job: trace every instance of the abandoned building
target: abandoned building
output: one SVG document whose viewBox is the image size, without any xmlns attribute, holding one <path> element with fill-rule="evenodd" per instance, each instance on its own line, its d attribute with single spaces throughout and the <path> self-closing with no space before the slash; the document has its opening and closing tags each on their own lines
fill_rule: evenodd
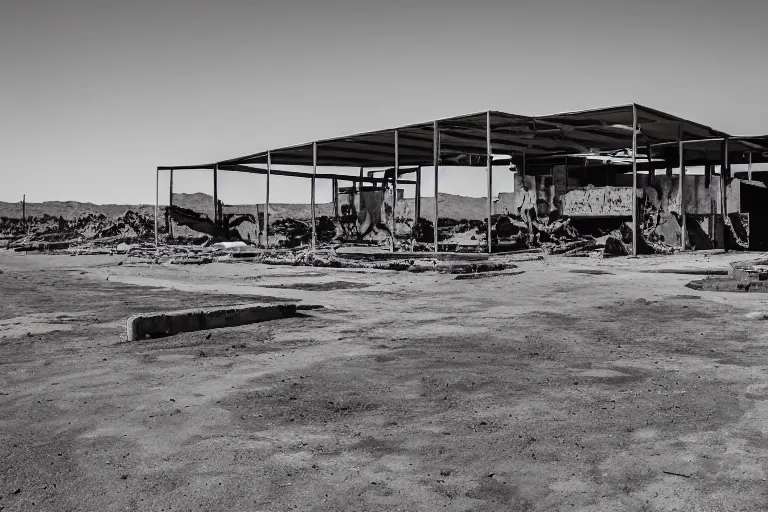
<svg viewBox="0 0 768 512">
<path fill-rule="evenodd" d="M 594 247 L 596 239 L 615 254 L 632 254 L 691 249 L 768 249 L 768 188 L 763 179 L 754 179 L 752 165 L 768 162 L 768 136 L 736 136 L 640 105 L 629 105 L 536 117 L 490 111 L 274 149 L 209 164 L 157 167 L 158 190 L 160 171 L 170 171 L 170 198 L 165 218 L 171 235 L 174 223 L 226 238 L 232 234 L 266 249 L 303 246 L 315 248 L 325 243 L 371 244 L 389 251 L 477 252 L 498 253 L 548 244 L 560 253 Z M 450 218 L 440 213 L 438 167 L 459 166 L 486 179 L 485 209 L 480 219 Z M 216 188 L 220 171 L 266 175 L 266 202 L 246 221 L 254 226 L 247 237 L 234 231 L 244 220 L 225 213 Z M 311 179 L 309 219 L 270 219 L 270 180 L 284 176 Z M 173 172 L 189 169 L 211 170 L 213 181 L 212 217 L 173 206 Z M 328 215 L 317 216 L 316 180 L 333 181 L 333 204 Z M 434 171 L 434 196 L 428 218 L 422 210 L 422 171 L 426 167 Z M 514 175 L 514 190 L 494 192 L 493 169 L 506 166 Z M 355 175 L 320 172 L 323 166 L 356 169 Z M 402 185 L 415 185 L 415 198 L 404 200 Z M 159 196 L 155 208 L 155 243 L 159 243 Z M 280 166 L 307 166 L 307 171 L 286 170 Z M 275 237 L 277 230 L 290 230 L 292 236 Z M 747 171 L 731 172 L 735 164 Z"/>
</svg>

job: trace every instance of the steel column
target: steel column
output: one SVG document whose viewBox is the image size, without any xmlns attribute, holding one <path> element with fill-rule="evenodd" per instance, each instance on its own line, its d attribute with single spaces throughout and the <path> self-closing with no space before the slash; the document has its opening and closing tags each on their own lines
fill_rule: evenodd
<svg viewBox="0 0 768 512">
<path fill-rule="evenodd" d="M 213 218 L 214 226 L 218 226 L 218 163 L 214 165 L 213 172 L 213 198 L 214 214 Z"/>
<path fill-rule="evenodd" d="M 311 180 L 311 217 L 312 229 L 311 247 L 314 251 L 316 247 L 316 221 L 315 204 L 316 200 L 315 195 L 317 168 L 317 143 L 315 142 L 312 147 L 313 155 L 313 174 Z"/>
<path fill-rule="evenodd" d="M 174 169 L 170 169 L 169 182 L 169 206 L 173 206 L 173 195 L 174 173 Z M 167 224 L 168 234 L 170 238 L 173 238 L 173 229 L 172 220 L 170 214 L 166 216 L 167 218 Z"/>
<path fill-rule="evenodd" d="M 157 247 L 159 243 L 158 226 L 158 221 L 159 199 L 159 168 L 156 171 L 156 197 L 154 217 L 154 224 L 155 246 Z"/>
<path fill-rule="evenodd" d="M 727 253 L 727 228 L 728 230 L 727 221 L 727 195 L 726 191 L 727 183 L 726 175 L 729 170 L 729 140 L 726 136 L 723 141 L 723 152 L 721 164 L 721 183 L 720 181 L 721 188 L 720 192 L 721 200 L 721 212 L 723 224 L 723 248 Z"/>
<path fill-rule="evenodd" d="M 681 125 L 679 143 L 679 165 L 680 169 L 679 176 L 679 197 L 681 226 L 681 250 L 685 250 L 687 246 L 687 225 L 686 218 L 685 189 L 685 173 L 686 171 L 684 157 L 684 133 Z"/>
<path fill-rule="evenodd" d="M 267 151 L 267 162 L 266 185 L 266 199 L 264 215 L 264 229 L 263 227 L 264 235 L 264 241 L 265 249 L 269 249 L 269 216 L 270 196 L 271 166 L 271 151 Z"/>
<path fill-rule="evenodd" d="M 638 239 L 638 232 L 639 226 L 638 222 L 637 201 L 637 160 L 636 156 L 637 148 L 637 129 L 638 125 L 637 114 L 637 108 L 634 102 L 632 106 L 633 120 L 632 149 L 632 161 L 633 183 L 631 208 L 632 216 L 632 227 L 633 231 L 632 236 L 632 255 L 637 257 Z"/>
<path fill-rule="evenodd" d="M 488 196 L 487 203 L 487 216 L 488 220 L 487 231 L 487 244 L 488 254 L 492 253 L 492 220 L 493 206 L 492 165 L 492 144 L 491 121 L 491 113 L 489 110 L 486 115 L 486 151 L 487 173 L 487 192 Z"/>
<path fill-rule="evenodd" d="M 438 121 L 434 121 L 433 126 L 433 152 L 434 174 L 434 223 L 433 227 L 434 243 L 434 252 L 438 252 L 438 214 L 439 216 L 438 199 L 439 190 L 438 181 L 438 174 L 440 151 L 440 145 Z"/>
<path fill-rule="evenodd" d="M 393 188 L 392 211 L 392 250 L 394 253 L 396 240 L 395 238 L 396 228 L 396 218 L 397 196 L 398 190 L 399 168 L 399 130 L 395 129 L 394 132 L 394 173 Z"/>
<path fill-rule="evenodd" d="M 419 227 L 419 220 L 421 216 L 421 181 L 422 169 L 419 165 L 416 172 L 416 179 L 414 205 L 414 231 L 413 235 L 415 239 L 419 240 L 418 239 L 421 235 Z"/>
</svg>

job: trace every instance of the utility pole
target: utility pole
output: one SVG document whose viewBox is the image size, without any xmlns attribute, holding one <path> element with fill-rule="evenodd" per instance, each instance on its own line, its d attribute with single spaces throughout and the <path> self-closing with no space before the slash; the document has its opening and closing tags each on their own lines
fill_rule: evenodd
<svg viewBox="0 0 768 512">
<path fill-rule="evenodd" d="M 22 203 L 22 215 L 24 231 L 25 233 L 29 230 L 28 229 L 26 214 L 26 197 L 24 193 Z"/>
</svg>

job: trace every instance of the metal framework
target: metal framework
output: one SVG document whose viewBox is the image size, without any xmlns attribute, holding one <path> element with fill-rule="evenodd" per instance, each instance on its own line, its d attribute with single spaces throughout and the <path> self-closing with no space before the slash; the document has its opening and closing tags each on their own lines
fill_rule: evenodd
<svg viewBox="0 0 768 512">
<path fill-rule="evenodd" d="M 726 216 L 725 187 L 730 163 L 748 163 L 750 180 L 752 176 L 752 163 L 768 163 L 768 137 L 734 137 L 704 125 L 636 104 L 535 117 L 491 111 L 454 117 L 275 149 L 209 164 L 157 167 L 156 188 L 159 189 L 159 170 L 171 170 L 171 204 L 173 191 L 173 171 L 189 169 L 207 169 L 213 171 L 214 222 L 218 216 L 218 170 L 266 175 L 266 204 L 264 216 L 264 244 L 268 249 L 270 190 L 271 176 L 289 176 L 311 179 L 311 248 L 317 247 L 315 190 L 317 179 L 339 180 L 374 184 L 391 183 L 386 171 L 382 177 L 364 176 L 364 168 L 388 168 L 393 177 L 393 212 L 397 202 L 397 186 L 414 183 L 416 190 L 414 214 L 417 227 L 421 212 L 421 167 L 430 165 L 434 171 L 434 251 L 438 252 L 439 187 L 439 166 L 485 167 L 487 184 L 487 222 L 488 252 L 492 250 L 491 232 L 493 209 L 493 162 L 510 163 L 518 167 L 524 177 L 529 162 L 543 162 L 560 159 L 582 158 L 587 169 L 589 156 L 627 150 L 631 145 L 631 166 L 633 189 L 638 190 L 638 172 L 670 167 L 667 157 L 655 161 L 651 152 L 665 152 L 666 146 L 677 145 L 680 173 L 680 202 L 684 245 L 686 240 L 684 180 L 686 166 L 711 165 L 713 155 L 723 163 L 721 194 L 722 215 Z M 636 196 L 632 203 L 633 255 L 637 254 L 639 222 Z M 360 176 L 317 172 L 320 166 L 360 168 Z M 311 165 L 312 173 L 275 169 L 275 165 Z M 637 156 L 639 137 L 643 137 L 648 153 L 647 163 L 639 162 Z M 158 244 L 159 191 L 156 190 L 155 221 L 155 240 Z M 416 180 L 402 180 L 401 175 L 416 172 Z"/>
</svg>

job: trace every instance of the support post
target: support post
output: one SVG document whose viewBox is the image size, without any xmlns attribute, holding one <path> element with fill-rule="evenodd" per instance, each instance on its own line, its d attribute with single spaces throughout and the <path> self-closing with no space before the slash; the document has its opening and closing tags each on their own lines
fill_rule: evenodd
<svg viewBox="0 0 768 512">
<path fill-rule="evenodd" d="M 487 192 L 488 196 L 487 205 L 487 213 L 488 217 L 487 226 L 487 245 L 488 253 L 492 254 L 492 222 L 493 206 L 492 163 L 492 144 L 491 113 L 489 110 L 486 115 L 486 152 L 487 174 Z"/>
<path fill-rule="evenodd" d="M 653 165 L 652 158 L 652 151 L 651 144 L 648 142 L 647 147 L 648 173 L 649 177 L 648 184 L 655 178 L 656 174 L 656 170 Z"/>
<path fill-rule="evenodd" d="M 633 181 L 631 209 L 632 215 L 632 256 L 637 256 L 638 240 L 638 231 L 639 227 L 637 205 L 637 160 L 636 156 L 637 150 L 637 131 L 638 126 L 637 113 L 637 106 L 633 103 L 632 108 L 633 118 L 632 151 L 632 165 Z"/>
<path fill-rule="evenodd" d="M 169 206 L 173 206 L 173 193 L 174 175 L 174 171 L 172 168 L 169 172 Z M 167 221 L 167 231 L 170 238 L 173 238 L 173 222 L 169 213 L 166 217 Z"/>
<path fill-rule="evenodd" d="M 311 181 L 311 224 L 312 222 L 311 231 L 311 247 L 314 251 L 317 242 L 316 237 L 316 218 L 315 205 L 316 199 L 315 195 L 316 187 L 317 161 L 317 144 L 315 141 L 312 146 L 313 152 L 313 173 Z"/>
<path fill-rule="evenodd" d="M 213 172 L 213 201 L 214 213 L 213 218 L 214 226 L 218 227 L 218 191 L 218 163 L 214 165 Z"/>
<path fill-rule="evenodd" d="M 399 130 L 395 129 L 394 132 L 394 171 L 393 188 L 392 211 L 392 252 L 395 252 L 395 236 L 397 223 L 396 218 L 397 196 L 398 190 L 399 168 Z"/>
<path fill-rule="evenodd" d="M 266 186 L 266 195 L 265 202 L 266 200 L 264 215 L 264 229 L 263 227 L 264 235 L 264 241 L 265 249 L 269 249 L 269 218 L 270 196 L 271 167 L 272 164 L 271 159 L 271 153 L 269 150 L 267 153 L 267 163 Z"/>
<path fill-rule="evenodd" d="M 564 188 L 566 193 L 568 190 L 568 158 L 567 154 L 564 158 L 564 175 L 565 183 Z M 607 172 L 606 175 L 606 186 L 608 183 L 607 176 Z"/>
<path fill-rule="evenodd" d="M 339 214 L 339 192 L 338 179 L 334 177 L 332 181 L 333 197 L 333 204 L 334 218 L 338 220 Z"/>
<path fill-rule="evenodd" d="M 421 216 L 421 178 L 422 170 L 421 166 L 418 166 L 416 172 L 415 198 L 414 199 L 414 238 L 418 240 L 421 235 L 419 227 L 419 220 Z"/>
<path fill-rule="evenodd" d="M 726 136 L 723 141 L 723 146 L 721 168 L 720 197 L 721 195 L 721 211 L 723 226 L 723 248 L 727 253 L 728 249 L 727 242 L 728 235 L 727 214 L 727 195 L 726 190 L 727 184 L 727 180 L 726 176 L 729 172 L 729 140 Z"/>
<path fill-rule="evenodd" d="M 708 162 L 705 166 L 705 175 L 704 173 L 705 181 L 705 188 L 709 188 L 711 184 L 712 176 L 712 167 Z"/>
<path fill-rule="evenodd" d="M 438 121 L 434 121 L 433 126 L 433 153 L 434 175 L 434 223 L 433 227 L 434 243 L 434 252 L 438 253 L 438 224 L 439 214 L 438 199 L 439 192 L 438 179 L 438 175 L 440 151 L 440 145 Z"/>
<path fill-rule="evenodd" d="M 25 233 L 28 231 L 27 226 L 28 226 L 26 212 L 26 197 L 24 193 L 22 203 L 22 213 L 23 225 Z"/>
<path fill-rule="evenodd" d="M 679 143 L 679 161 L 680 165 L 679 182 L 679 197 L 681 226 L 681 250 L 685 250 L 687 246 L 687 226 L 686 215 L 685 192 L 685 174 L 686 172 L 684 156 L 684 141 L 683 143 L 684 134 L 681 125 Z"/>
<path fill-rule="evenodd" d="M 156 169 L 156 199 L 154 217 L 154 223 L 155 247 L 157 248 L 159 243 L 158 226 L 158 221 L 159 199 L 159 169 Z"/>
<path fill-rule="evenodd" d="M 748 153 L 748 180 L 751 181 L 752 181 L 752 152 Z"/>
</svg>

